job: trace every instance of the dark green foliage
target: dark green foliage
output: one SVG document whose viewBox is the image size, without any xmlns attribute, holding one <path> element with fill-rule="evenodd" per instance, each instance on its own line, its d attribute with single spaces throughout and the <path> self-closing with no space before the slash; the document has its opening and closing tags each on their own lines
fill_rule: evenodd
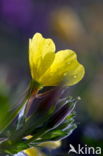
<svg viewBox="0 0 103 156">
<path fill-rule="evenodd" d="M 74 120 L 75 115 L 74 111 L 75 105 L 77 101 L 75 100 L 71 97 L 64 97 L 63 92 L 64 88 L 60 87 L 56 87 L 54 88 L 49 90 L 41 93 L 36 92 L 35 95 L 32 94 L 25 100 L 20 104 L 15 106 L 10 103 L 9 95 L 7 96 L 2 96 L 0 95 L 0 144 L 0 152 L 2 153 L 4 152 L 10 154 L 17 153 L 32 146 L 39 146 L 40 143 L 48 141 L 55 141 L 63 139 L 71 134 L 74 129 L 76 128 L 75 119 Z M 29 135 L 33 136 L 31 137 L 33 138 L 28 139 L 24 137 L 28 136 Z"/>
</svg>

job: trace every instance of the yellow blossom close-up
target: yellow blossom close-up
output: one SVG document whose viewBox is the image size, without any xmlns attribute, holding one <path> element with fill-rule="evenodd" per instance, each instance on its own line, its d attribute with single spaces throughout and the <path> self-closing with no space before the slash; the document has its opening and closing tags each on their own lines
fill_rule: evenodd
<svg viewBox="0 0 103 156">
<path fill-rule="evenodd" d="M 78 62 L 76 53 L 73 51 L 69 49 L 65 50 L 61 50 L 57 52 L 56 51 L 55 43 L 54 43 L 52 39 L 47 38 L 47 39 L 43 37 L 40 33 L 36 33 L 33 37 L 33 38 L 29 40 L 29 60 L 31 73 L 32 79 L 44 86 L 56 86 L 60 84 L 62 82 L 67 86 L 71 86 L 77 83 L 83 78 L 85 71 L 83 65 L 82 65 Z"/>
<path fill-rule="evenodd" d="M 45 0 L 1 0 L 0 21 L 0 100 L 0 156 L 57 156 L 90 155 L 99 155 L 103 156 L 103 77 L 103 0 L 80 1 L 64 0 L 53 1 Z"/>
</svg>

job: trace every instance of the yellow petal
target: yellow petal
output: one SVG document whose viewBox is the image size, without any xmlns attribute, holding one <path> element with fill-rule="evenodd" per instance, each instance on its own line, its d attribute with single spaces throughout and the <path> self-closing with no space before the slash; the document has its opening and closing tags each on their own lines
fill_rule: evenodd
<svg viewBox="0 0 103 156">
<path fill-rule="evenodd" d="M 43 38 L 43 37 L 40 33 L 36 33 L 33 38 L 29 40 L 29 61 L 30 65 L 31 73 L 33 79 L 38 81 L 41 76 L 45 73 L 48 68 L 49 68 L 53 61 L 55 56 L 55 45 L 53 41 L 51 39 L 47 39 Z"/>
<path fill-rule="evenodd" d="M 26 150 L 22 151 L 28 156 L 46 156 L 46 155 L 39 151 L 37 148 L 33 147 L 31 148 L 30 148 Z"/>
<path fill-rule="evenodd" d="M 65 85 L 66 85 L 70 86 L 75 84 L 79 82 L 83 77 L 85 72 L 84 71 L 84 67 L 77 61 L 77 57 L 75 52 L 71 50 L 62 50 L 60 51 L 55 54 L 55 58 L 51 66 L 48 70 L 42 77 L 41 80 L 40 78 L 41 83 L 45 84 L 47 86 L 55 86 L 62 82 L 65 78 Z"/>
</svg>

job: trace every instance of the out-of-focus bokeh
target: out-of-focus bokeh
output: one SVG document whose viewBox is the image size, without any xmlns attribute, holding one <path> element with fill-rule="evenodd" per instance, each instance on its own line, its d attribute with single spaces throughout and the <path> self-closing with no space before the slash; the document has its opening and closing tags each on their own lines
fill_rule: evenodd
<svg viewBox="0 0 103 156">
<path fill-rule="evenodd" d="M 9 98 L 10 93 L 17 92 L 17 88 L 21 87 L 19 94 L 22 92 L 22 87 L 26 86 L 30 79 L 30 74 L 28 62 L 28 39 L 32 37 L 34 33 L 38 32 L 42 33 L 46 37 L 53 38 L 57 46 L 57 50 L 62 49 L 66 49 L 70 48 L 77 52 L 79 60 L 84 65 L 86 69 L 86 73 L 84 79 L 80 83 L 75 86 L 70 88 L 70 95 L 74 96 L 80 96 L 81 100 L 77 105 L 76 112 L 77 110 L 77 118 L 78 128 L 74 131 L 72 135 L 63 141 L 62 147 L 58 151 L 53 151 L 53 155 L 58 155 L 62 153 L 64 154 L 68 152 L 70 143 L 76 147 L 80 143 L 83 145 L 87 144 L 89 146 L 98 146 L 103 147 L 103 82 L 103 4 L 102 0 L 85 0 L 87 1 L 79 0 L 55 0 L 14 0 L 0 0 L 0 7 L 1 5 L 0 14 L 0 104 L 2 101 L 2 97 Z"/>
</svg>

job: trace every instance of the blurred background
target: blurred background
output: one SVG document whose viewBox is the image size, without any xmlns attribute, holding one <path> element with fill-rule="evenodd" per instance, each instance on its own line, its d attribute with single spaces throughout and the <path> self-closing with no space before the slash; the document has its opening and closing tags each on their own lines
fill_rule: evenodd
<svg viewBox="0 0 103 156">
<path fill-rule="evenodd" d="M 95 147 L 99 146 L 99 147 L 103 148 L 103 0 L 85 0 L 87 1 L 79 0 L 27 0 L 0 0 L 0 103 L 5 99 L 7 100 L 11 94 L 15 91 L 16 92 L 20 89 L 27 86 L 30 79 L 30 74 L 28 60 L 28 39 L 32 37 L 34 33 L 38 32 L 42 33 L 44 37 L 48 37 L 53 39 L 57 46 L 57 50 L 70 48 L 77 52 L 79 61 L 84 65 L 86 69 L 86 73 L 84 79 L 78 84 L 70 88 L 70 93 L 68 94 L 75 97 L 80 96 L 81 100 L 77 105 L 76 109 L 77 115 L 76 121 L 77 119 L 78 128 L 74 131 L 72 135 L 62 141 L 62 147 L 54 151 L 52 151 L 54 155 L 58 156 L 62 155 L 66 156 L 69 149 L 70 142 L 77 149 L 78 144 L 91 146 Z"/>
</svg>

